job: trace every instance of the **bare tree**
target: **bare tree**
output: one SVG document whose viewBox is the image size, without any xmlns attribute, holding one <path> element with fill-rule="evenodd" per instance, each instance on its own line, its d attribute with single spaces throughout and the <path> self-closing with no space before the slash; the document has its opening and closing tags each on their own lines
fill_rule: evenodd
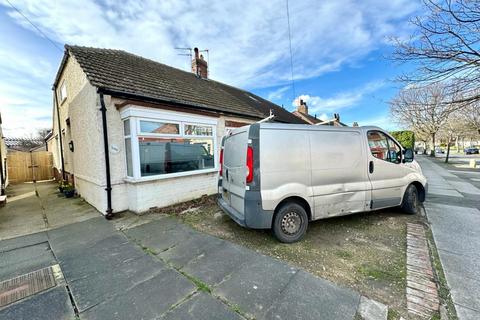
<svg viewBox="0 0 480 320">
<path fill-rule="evenodd" d="M 407 42 L 396 38 L 396 49 L 393 58 L 399 61 L 416 63 L 418 68 L 414 72 L 400 76 L 400 80 L 410 83 L 428 83 L 449 81 L 450 85 L 444 88 L 450 90 L 449 94 L 455 98 L 454 103 L 467 104 L 480 100 L 480 93 L 478 86 L 480 79 L 480 2 L 471 0 L 423 0 L 426 16 L 418 17 L 413 20 L 416 31 Z"/>
<path fill-rule="evenodd" d="M 447 148 L 445 160 L 445 163 L 448 163 L 449 160 L 452 143 L 459 140 L 461 136 L 465 135 L 468 131 L 465 125 L 465 119 L 463 115 L 463 111 L 457 111 L 450 114 L 445 122 L 440 129 L 439 132 L 440 137 L 446 141 Z"/>
<path fill-rule="evenodd" d="M 425 86 L 408 86 L 399 92 L 390 102 L 390 110 L 393 117 L 397 122 L 415 132 L 417 136 L 423 136 L 428 135 L 431 139 L 432 143 L 431 156 L 435 156 L 435 151 L 436 135 L 452 113 L 457 110 L 456 105 L 451 103 L 451 97 L 444 85 L 438 84 L 433 84 Z"/>
<path fill-rule="evenodd" d="M 462 110 L 461 114 L 461 118 L 463 118 L 465 125 L 466 123 L 467 128 L 478 134 L 480 134 L 480 102 L 475 102 L 477 103 L 472 103 L 467 106 Z"/>
</svg>

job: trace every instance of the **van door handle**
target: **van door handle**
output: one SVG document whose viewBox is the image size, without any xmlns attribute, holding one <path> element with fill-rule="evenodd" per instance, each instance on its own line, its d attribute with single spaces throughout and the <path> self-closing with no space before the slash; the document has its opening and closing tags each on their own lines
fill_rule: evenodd
<svg viewBox="0 0 480 320">
<path fill-rule="evenodd" d="M 373 161 L 370 161 L 369 164 L 369 173 L 373 173 L 374 171 L 374 165 Z"/>
</svg>

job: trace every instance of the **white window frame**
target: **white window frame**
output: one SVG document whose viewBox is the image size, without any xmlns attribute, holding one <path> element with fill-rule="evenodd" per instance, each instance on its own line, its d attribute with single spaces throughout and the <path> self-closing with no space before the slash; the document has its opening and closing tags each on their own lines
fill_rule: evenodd
<svg viewBox="0 0 480 320">
<path fill-rule="evenodd" d="M 60 88 L 60 93 L 61 103 L 62 103 L 67 99 L 68 93 L 67 95 L 66 81 L 64 80 L 61 85 Z"/>
<path fill-rule="evenodd" d="M 126 139 L 130 139 L 130 150 L 132 158 L 132 163 L 131 161 L 132 169 L 132 176 L 128 175 L 128 164 L 127 151 L 125 147 L 125 152 L 124 151 L 125 157 L 125 162 L 126 174 L 127 178 L 133 178 L 134 176 L 133 154 L 132 143 L 132 127 L 134 120 L 133 122 L 131 118 L 125 118 L 127 119 L 122 119 L 122 124 L 124 136 L 124 144 L 126 147 L 127 142 Z M 125 132 L 125 122 L 127 121 L 129 122 L 129 126 L 130 134 L 127 135 Z"/>
<path fill-rule="evenodd" d="M 133 177 L 127 176 L 127 168 L 125 165 L 125 181 L 133 183 L 156 180 L 160 180 L 178 177 L 218 172 L 219 168 L 217 129 L 217 119 L 215 118 L 186 114 L 177 112 L 138 107 L 131 105 L 126 105 L 120 112 L 122 122 L 123 121 L 130 119 L 130 136 L 133 173 Z M 148 137 L 177 137 L 197 139 L 212 139 L 213 143 L 214 167 L 206 169 L 146 176 L 141 176 L 139 137 L 143 136 Z M 179 134 L 169 134 L 147 133 L 140 132 L 140 120 L 168 123 L 174 123 L 179 125 Z M 198 135 L 184 135 L 184 124 L 208 126 L 212 128 L 212 136 Z M 125 160 L 127 164 L 126 149 L 124 153 Z M 123 129 L 123 122 L 122 123 L 122 131 Z"/>
</svg>

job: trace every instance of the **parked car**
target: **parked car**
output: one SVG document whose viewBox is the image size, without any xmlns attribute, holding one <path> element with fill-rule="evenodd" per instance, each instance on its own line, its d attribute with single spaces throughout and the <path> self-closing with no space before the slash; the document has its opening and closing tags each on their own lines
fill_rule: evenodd
<svg viewBox="0 0 480 320">
<path fill-rule="evenodd" d="M 243 227 L 262 229 L 272 229 L 274 234 L 279 241 L 288 243 L 298 241 L 305 235 L 309 221 L 390 207 L 400 206 L 408 213 L 415 214 L 426 197 L 427 182 L 414 158 L 412 149 L 403 149 L 399 143 L 386 132 L 377 127 L 343 127 L 265 123 L 257 123 L 232 130 L 222 141 L 218 205 L 234 220 Z"/>
<path fill-rule="evenodd" d="M 469 147 L 464 149 L 464 153 L 467 155 L 472 154 L 479 154 L 479 148 L 475 147 Z"/>
<path fill-rule="evenodd" d="M 435 153 L 445 154 L 443 153 L 445 153 L 444 149 L 443 149 L 440 147 L 435 147 Z"/>
</svg>

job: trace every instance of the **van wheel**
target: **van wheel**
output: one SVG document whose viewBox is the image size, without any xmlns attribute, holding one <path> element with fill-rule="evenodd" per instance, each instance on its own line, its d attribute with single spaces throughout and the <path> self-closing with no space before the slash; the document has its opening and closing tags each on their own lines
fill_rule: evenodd
<svg viewBox="0 0 480 320">
<path fill-rule="evenodd" d="M 407 213 L 410 214 L 414 214 L 418 213 L 420 204 L 419 200 L 418 191 L 416 187 L 412 184 L 410 185 L 409 185 L 405 192 L 405 194 L 401 205 L 401 209 Z"/>
<path fill-rule="evenodd" d="M 300 205 L 296 203 L 290 202 L 292 203 L 287 203 L 281 207 L 275 216 L 272 229 L 275 236 L 280 242 L 287 243 L 292 243 L 301 240 L 304 236 L 306 232 L 308 224 L 308 217 L 306 212 L 304 208 Z"/>
</svg>

